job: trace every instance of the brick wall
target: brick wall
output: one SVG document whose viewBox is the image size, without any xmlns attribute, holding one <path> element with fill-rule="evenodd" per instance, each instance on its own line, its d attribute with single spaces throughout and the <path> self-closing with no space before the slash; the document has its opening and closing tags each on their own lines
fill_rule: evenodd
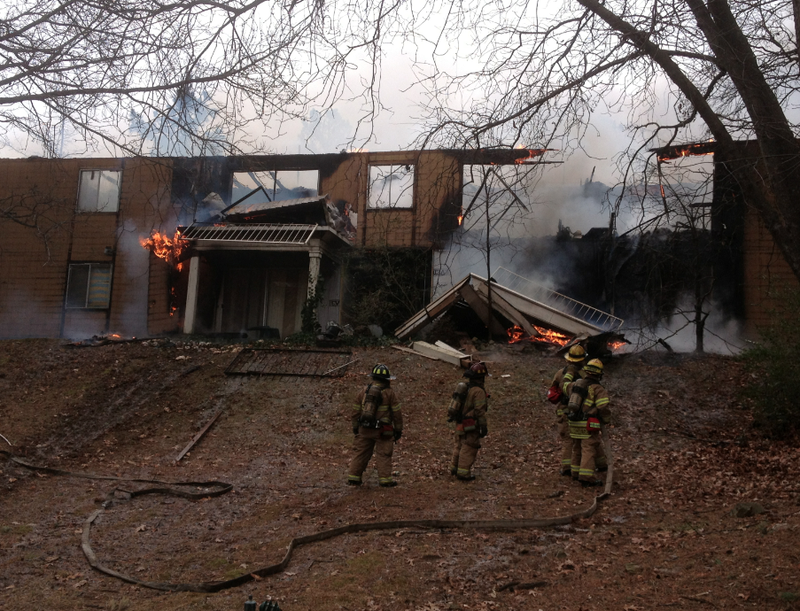
<svg viewBox="0 0 800 611">
<path fill-rule="evenodd" d="M 752 336 L 757 335 L 759 328 L 769 324 L 782 309 L 783 301 L 780 296 L 780 291 L 787 289 L 800 290 L 800 283 L 792 271 L 756 212 L 748 207 L 745 215 L 743 249 L 744 285 L 744 303 L 746 326 L 746 332 Z"/>
<path fill-rule="evenodd" d="M 33 158 L 0 161 L 0 198 L 2 209 L 14 212 L 16 219 L 0 218 L 0 337 L 78 337 L 108 331 L 128 335 L 147 334 L 148 293 L 150 288 L 149 253 L 139 245 L 139 236 L 148 236 L 153 228 L 174 230 L 177 217 L 170 200 L 171 172 L 169 161 L 138 159 L 91 159 L 49 160 Z M 64 310 L 64 303 L 68 269 L 71 262 L 113 263 L 114 267 L 110 310 Z M 76 213 L 80 171 L 85 169 L 106 169 L 123 170 L 119 212 Z"/>
<path fill-rule="evenodd" d="M 76 200 L 78 163 L 74 161 L 61 161 L 57 163 L 41 159 L 25 159 L 0 161 L 0 198 L 3 210 L 9 210 L 17 220 L 1 217 L 0 225 L 0 337 L 56 337 L 60 334 L 73 213 Z"/>
<path fill-rule="evenodd" d="M 443 233 L 457 224 L 456 218 L 460 207 L 458 196 L 461 183 L 460 166 L 458 160 L 441 151 L 362 153 L 349 157 L 334 171 L 322 179 L 322 193 L 329 194 L 334 201 L 343 200 L 349 202 L 358 215 L 358 221 L 356 245 L 368 247 L 415 247 L 430 248 L 435 246 Z M 414 165 L 414 207 L 407 209 L 371 209 L 367 207 L 369 187 L 369 165 Z M 444 218 L 445 213 L 451 218 Z"/>
</svg>

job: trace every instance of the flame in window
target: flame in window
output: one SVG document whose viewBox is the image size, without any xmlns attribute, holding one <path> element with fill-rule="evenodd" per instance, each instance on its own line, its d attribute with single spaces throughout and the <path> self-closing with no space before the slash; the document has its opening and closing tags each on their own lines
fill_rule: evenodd
<svg viewBox="0 0 800 611">
<path fill-rule="evenodd" d="M 180 231 L 176 231 L 172 238 L 164 234 L 156 231 L 152 232 L 149 238 L 140 237 L 140 243 L 143 248 L 150 250 L 158 257 L 165 260 L 173 267 L 180 271 L 182 264 L 180 261 L 181 256 L 187 245 L 181 237 Z"/>
</svg>

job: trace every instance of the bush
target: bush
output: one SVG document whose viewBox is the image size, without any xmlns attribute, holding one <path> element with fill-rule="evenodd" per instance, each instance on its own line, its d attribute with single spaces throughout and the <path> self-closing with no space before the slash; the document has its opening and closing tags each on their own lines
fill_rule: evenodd
<svg viewBox="0 0 800 611">
<path fill-rule="evenodd" d="M 387 248 L 353 250 L 345 259 L 345 275 L 347 279 L 344 296 L 344 322 L 356 327 L 374 324 L 381 326 L 385 333 L 390 333 L 427 304 L 430 294 L 431 251 L 417 248 Z"/>
<path fill-rule="evenodd" d="M 785 309 L 773 313 L 771 326 L 760 330 L 763 341 L 743 354 L 746 369 L 750 375 L 744 393 L 753 408 L 754 425 L 770 437 L 780 439 L 794 436 L 800 433 L 800 403 L 797 399 L 796 383 L 800 372 L 800 318 L 796 314 L 800 309 L 800 290 L 783 291 L 780 301 L 785 304 Z"/>
</svg>

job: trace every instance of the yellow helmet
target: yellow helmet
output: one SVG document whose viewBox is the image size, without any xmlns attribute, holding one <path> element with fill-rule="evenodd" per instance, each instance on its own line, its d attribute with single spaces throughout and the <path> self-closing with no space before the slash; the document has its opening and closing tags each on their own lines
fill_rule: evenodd
<svg viewBox="0 0 800 611">
<path fill-rule="evenodd" d="M 565 356 L 565 359 L 571 362 L 577 363 L 583 361 L 586 357 L 586 352 L 583 346 L 576 344 L 571 347 L 568 352 Z"/>
<path fill-rule="evenodd" d="M 604 372 L 604 365 L 600 359 L 591 359 L 583 368 L 586 374 L 594 376 L 602 376 Z"/>
</svg>

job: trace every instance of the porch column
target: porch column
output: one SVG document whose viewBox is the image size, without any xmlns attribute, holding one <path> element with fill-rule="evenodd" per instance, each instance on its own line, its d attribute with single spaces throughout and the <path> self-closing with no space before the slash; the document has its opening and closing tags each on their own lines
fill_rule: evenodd
<svg viewBox="0 0 800 611">
<path fill-rule="evenodd" d="M 309 266 L 308 281 L 307 298 L 310 299 L 314 296 L 317 283 L 319 279 L 320 269 L 322 254 L 319 246 L 312 246 L 312 248 L 309 252 Z"/>
<path fill-rule="evenodd" d="M 199 278 L 199 256 L 195 255 L 190 260 L 186 304 L 185 308 L 183 334 L 193 334 L 195 331 L 195 325 Z"/>
</svg>

